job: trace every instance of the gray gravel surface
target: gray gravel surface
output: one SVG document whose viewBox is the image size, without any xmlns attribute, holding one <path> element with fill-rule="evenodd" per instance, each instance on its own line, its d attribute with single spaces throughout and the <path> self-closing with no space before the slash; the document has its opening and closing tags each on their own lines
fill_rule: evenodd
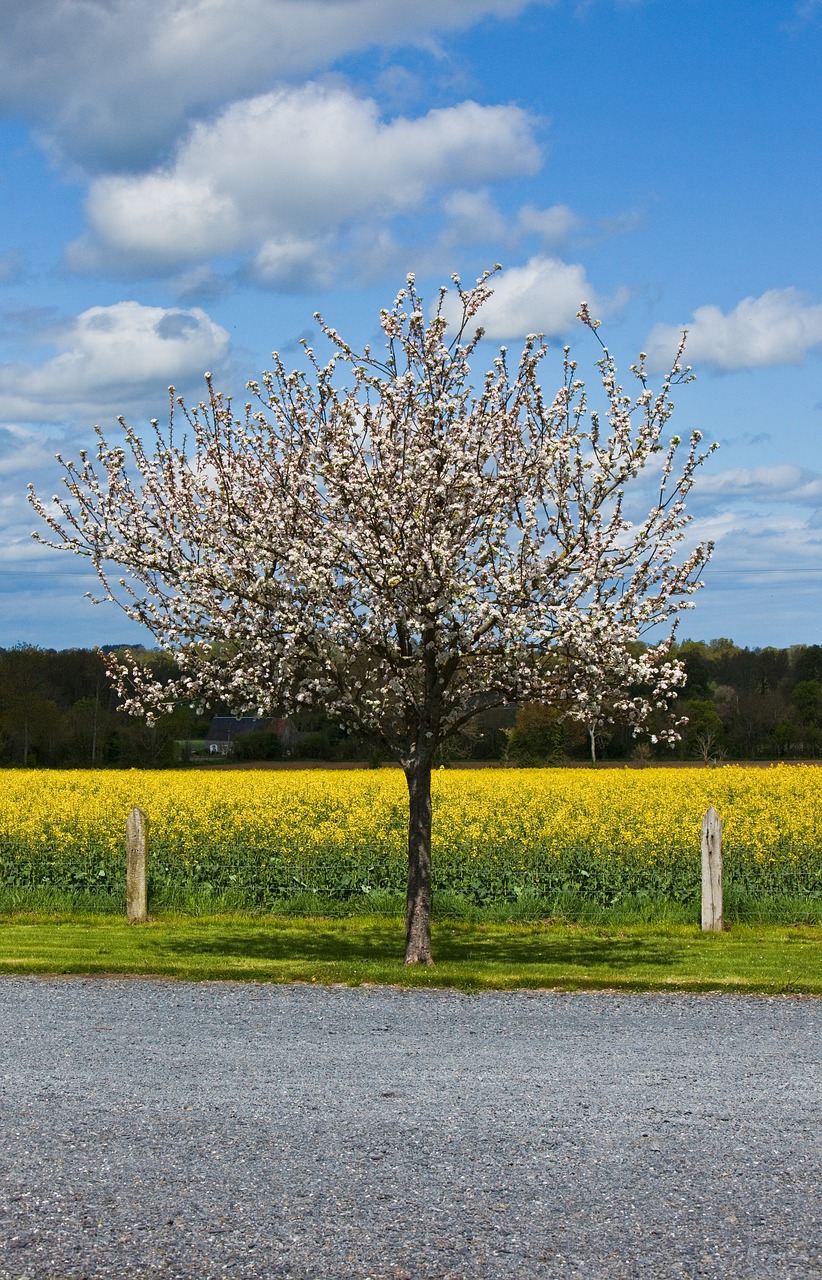
<svg viewBox="0 0 822 1280">
<path fill-rule="evenodd" d="M 533 993 L 466 995 L 451 992 L 132 980 L 5 978 L 0 980 L 0 1271 L 3 1280 L 253 1277 L 435 1279 L 670 1277 L 820 1277 L 820 1070 L 822 1002 L 799 998 Z"/>
</svg>

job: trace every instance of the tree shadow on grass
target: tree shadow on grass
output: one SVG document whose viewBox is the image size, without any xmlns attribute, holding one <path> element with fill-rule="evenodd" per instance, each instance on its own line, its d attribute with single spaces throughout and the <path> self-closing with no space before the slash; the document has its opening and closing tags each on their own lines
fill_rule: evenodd
<svg viewBox="0 0 822 1280">
<path fill-rule="evenodd" d="M 187 956 L 191 959 L 222 956 L 226 959 L 242 959 L 252 961 L 296 961 L 331 963 L 383 961 L 402 956 L 403 934 L 401 925 L 390 927 L 378 925 L 349 932 L 319 924 L 297 930 L 273 924 L 270 928 L 239 926 L 235 928 L 211 929 L 199 936 L 194 931 L 184 937 L 164 940 L 164 951 L 179 956 Z"/>
<path fill-rule="evenodd" d="M 687 956 L 686 948 L 670 937 L 657 935 L 647 938 L 617 937 L 573 937 L 564 930 L 552 931 L 549 926 L 543 931 L 531 931 L 526 935 L 455 931 L 435 927 L 433 943 L 437 965 L 489 969 L 529 969 L 606 972 L 650 967 L 659 970 L 681 965 Z M 335 964 L 385 964 L 403 960 L 403 933 L 401 923 L 377 924 L 350 931 L 317 924 L 296 930 L 274 925 L 270 928 L 226 928 L 166 940 L 164 950 L 180 959 L 214 961 L 219 957 L 228 962 Z"/>
<path fill-rule="evenodd" d="M 663 936 L 645 938 L 615 937 L 576 937 L 563 930 L 552 932 L 549 928 L 542 932 L 512 938 L 498 935 L 442 938 L 437 940 L 436 957 L 443 963 L 485 964 L 520 968 L 524 966 L 584 969 L 627 969 L 639 966 L 671 967 L 682 962 L 686 954 L 685 948 L 674 940 Z"/>
</svg>

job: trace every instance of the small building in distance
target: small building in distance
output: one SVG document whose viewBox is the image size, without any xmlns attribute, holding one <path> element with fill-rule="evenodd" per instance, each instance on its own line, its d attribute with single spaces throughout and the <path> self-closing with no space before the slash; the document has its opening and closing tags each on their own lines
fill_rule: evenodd
<svg viewBox="0 0 822 1280">
<path fill-rule="evenodd" d="M 290 717 L 274 718 L 215 716 L 211 721 L 205 741 L 209 754 L 230 755 L 233 750 L 233 745 L 237 738 L 250 733 L 261 733 L 274 734 L 279 739 L 284 755 L 288 755 L 300 739 L 300 734 Z"/>
</svg>

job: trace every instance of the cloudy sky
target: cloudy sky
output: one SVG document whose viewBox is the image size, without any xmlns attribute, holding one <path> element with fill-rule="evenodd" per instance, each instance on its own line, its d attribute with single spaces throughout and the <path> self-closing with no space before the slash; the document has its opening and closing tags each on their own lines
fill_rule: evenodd
<svg viewBox="0 0 822 1280">
<path fill-rule="evenodd" d="M 315 309 L 355 343 L 374 338 L 378 313 L 412 269 L 429 296 L 456 271 L 468 282 L 497 261 L 504 269 L 484 320 L 489 337 L 512 348 L 531 330 L 573 345 L 583 372 L 593 367 L 593 340 L 574 318 L 583 298 L 603 321 L 602 333 L 624 372 L 642 349 L 657 370 L 669 359 L 684 326 L 698 381 L 677 396 L 677 433 L 697 427 L 720 445 L 693 500 L 694 536 L 716 539 L 715 561 L 682 634 L 754 645 L 822 642 L 822 257 L 820 253 L 822 0 L 303 0 L 4 0 L 0 10 L 0 143 L 3 153 L 0 239 L 0 644 L 88 645 L 140 638 L 114 606 L 90 606 L 82 564 L 32 543 L 26 484 L 50 495 L 59 483 L 55 451 L 71 456 L 90 442 L 92 425 L 164 416 L 168 383 L 199 396 L 204 370 L 235 394 L 268 365 L 272 348 L 299 359 L 299 339 L 316 333 Z"/>
</svg>

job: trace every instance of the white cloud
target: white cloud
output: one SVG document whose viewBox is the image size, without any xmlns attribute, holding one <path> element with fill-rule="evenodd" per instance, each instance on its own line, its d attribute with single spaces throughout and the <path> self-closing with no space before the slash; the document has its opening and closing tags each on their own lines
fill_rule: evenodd
<svg viewBox="0 0 822 1280">
<path fill-rule="evenodd" d="M 808 641 L 808 619 L 818 615 L 820 596 L 818 572 L 822 550 L 822 534 L 818 514 L 822 500 L 822 477 L 817 473 L 788 463 L 770 467 L 732 468 L 699 476 L 688 505 L 695 517 L 689 528 L 688 541 L 714 540 L 715 553 L 705 575 L 706 590 L 699 593 L 696 614 L 687 627 L 691 634 L 731 634 L 742 628 L 752 643 L 783 643 Z"/>
<path fill-rule="evenodd" d="M 7 488 L 8 477 L 24 477 L 23 484 L 17 485 L 16 490 L 19 494 L 34 470 L 53 464 L 54 449 L 50 447 L 39 430 L 14 424 L 7 424 L 0 427 L 0 485 L 2 485 L 2 503 L 7 507 L 13 502 L 14 496 Z M 2 546 L 0 542 L 0 554 L 2 554 Z"/>
<path fill-rule="evenodd" d="M 770 466 L 727 469 L 717 473 L 703 475 L 699 478 L 695 492 L 698 497 L 709 496 L 734 500 L 747 498 L 760 502 L 764 501 L 818 505 L 822 500 L 822 476 L 812 471 L 787 463 Z"/>
<path fill-rule="evenodd" d="M 180 305 L 212 303 L 222 298 L 231 289 L 231 282 L 226 276 L 221 275 L 205 264 L 199 264 L 183 271 L 169 282 L 174 290 Z"/>
<path fill-rule="evenodd" d="M 55 136 L 63 150 L 92 169 L 151 165 L 178 138 L 192 116 L 204 117 L 233 100 L 268 90 L 276 80 L 300 78 L 330 66 L 345 55 L 370 48 L 425 43 L 438 33 L 467 28 L 487 15 L 505 18 L 523 10 L 531 0 L 402 0 L 4 0 L 0 8 L 0 104 L 16 115 L 24 114 Z"/>
<path fill-rule="evenodd" d="M 15 614 L 17 592 L 31 586 L 31 574 L 45 562 L 53 561 L 52 556 L 31 539 L 31 532 L 37 520 L 27 500 L 26 483 L 34 481 L 40 492 L 49 495 L 54 492 L 60 472 L 54 457 L 59 448 L 68 445 L 76 457 L 75 449 L 89 444 L 88 439 L 64 438 L 49 434 L 43 428 L 9 424 L 0 427 L 0 578 L 0 591 L 13 589 L 15 593 Z M 78 571 L 81 566 L 65 563 L 60 568 Z M 8 627 L 12 621 L 7 610 L 3 621 Z M 15 575 L 15 582 L 8 579 L 9 567 Z"/>
<path fill-rule="evenodd" d="M 457 190 L 450 193 L 443 202 L 443 208 L 450 222 L 448 230 L 449 240 L 461 243 L 479 243 L 502 238 L 507 235 L 508 227 L 505 219 L 494 205 L 487 190 L 472 191 Z"/>
<path fill-rule="evenodd" d="M 773 574 L 784 579 L 786 572 L 808 570 L 817 574 L 822 552 L 822 535 L 806 512 L 795 510 L 781 510 L 752 521 L 750 512 L 740 505 L 729 507 L 720 512 L 695 519 L 689 528 L 689 538 L 694 541 L 709 539 L 715 541 L 716 549 L 708 573 L 724 579 L 738 573 Z"/>
<path fill-rule="evenodd" d="M 578 224 L 577 218 L 566 205 L 539 210 L 527 204 L 511 217 L 506 217 L 497 206 L 488 187 L 473 189 L 458 188 L 445 194 L 439 205 L 443 218 L 438 229 L 430 234 L 430 224 L 415 219 L 406 229 L 412 233 L 403 239 L 394 233 L 402 228 L 378 224 L 375 220 L 363 222 L 347 239 L 345 246 L 353 274 L 362 281 L 404 276 L 410 269 L 419 276 L 449 278 L 457 262 L 466 262 L 469 249 L 471 260 L 484 267 L 498 255 L 500 245 L 507 245 L 510 258 L 526 238 L 538 237 L 544 244 L 565 239 Z M 609 303 L 609 311 L 624 301 L 621 295 Z M 482 246 L 480 259 L 474 250 Z"/>
<path fill-rule="evenodd" d="M 517 222 L 518 230 L 524 234 L 538 235 L 546 245 L 556 246 L 564 243 L 579 226 L 579 219 L 567 205 L 561 204 L 542 209 L 526 203 L 519 211 Z"/>
<path fill-rule="evenodd" d="M 36 542 L 31 535 L 36 526 L 44 536 L 48 532 L 27 501 L 26 483 L 31 482 L 46 500 L 60 487 L 62 471 L 54 456 L 58 449 L 77 459 L 77 450 L 90 444 L 88 429 L 49 434 L 47 428 L 15 426 L 0 427 L 0 645 L 8 646 L 21 642 L 66 646 L 74 644 L 119 643 L 124 634 L 140 639 L 132 623 L 121 624 L 113 607 L 96 613 L 84 598 L 85 592 L 99 585 L 93 572 L 78 556 L 60 555 Z"/>
<path fill-rule="evenodd" d="M 690 323 L 681 326 L 659 325 L 649 335 L 647 346 L 650 367 L 660 369 L 667 366 L 673 358 L 683 329 L 688 329 L 686 359 L 693 365 L 709 365 L 724 371 L 763 366 L 798 363 L 809 350 L 822 343 L 822 305 L 807 303 L 801 293 L 793 288 L 769 290 L 759 297 L 746 297 L 727 315 L 716 306 L 708 305 L 697 308 Z"/>
<path fill-rule="evenodd" d="M 149 394 L 156 406 L 158 394 L 171 383 L 179 386 L 226 361 L 230 336 L 200 309 L 178 310 L 144 306 L 131 300 L 108 306 L 95 306 L 78 315 L 57 337 L 58 354 L 41 365 L 0 365 L 0 418 L 5 420 L 59 422 L 73 416 L 123 412 Z"/>
<path fill-rule="evenodd" d="M 432 110 L 422 118 L 381 121 L 377 105 L 343 88 L 309 84 L 296 89 L 285 89 L 233 104 L 213 124 L 196 126 L 171 166 L 138 177 L 103 177 L 91 185 L 86 208 L 94 241 L 72 247 L 68 260 L 75 266 L 87 265 L 96 248 L 112 263 L 165 267 L 267 246 L 261 264 L 294 254 L 295 248 L 364 216 L 386 217 L 418 207 L 431 190 L 447 185 L 468 185 L 536 171 L 542 161 L 527 114 L 515 106 L 484 107 L 468 100 L 454 107 Z"/>
<path fill-rule="evenodd" d="M 254 278 L 262 284 L 287 290 L 292 289 L 297 290 L 309 287 L 323 288 L 330 284 L 334 275 L 334 265 L 330 251 L 330 237 L 320 237 L 313 239 L 288 235 L 264 241 L 252 264 L 251 271 Z"/>
<path fill-rule="evenodd" d="M 581 264 L 566 264 L 557 258 L 534 256 L 523 266 L 508 269 L 495 276 L 491 282 L 493 294 L 477 314 L 477 325 L 482 326 L 488 338 L 499 341 L 538 332 L 550 336 L 563 336 L 578 324 L 576 317 L 581 301 L 587 301 L 593 314 L 608 311 L 614 304 L 598 300 Z M 451 321 L 458 316 L 458 300 L 452 292 L 446 299 L 445 313 Z"/>
<path fill-rule="evenodd" d="M 689 526 L 688 542 L 710 540 L 715 543 L 715 550 L 707 574 L 708 583 L 713 581 L 723 589 L 744 583 L 754 585 L 759 578 L 771 577 L 786 588 L 786 599 L 794 576 L 809 572 L 816 582 L 822 550 L 822 530 L 818 527 L 813 510 L 798 504 L 776 505 L 769 509 L 751 505 L 743 496 L 731 495 L 728 501 L 697 515 Z"/>
</svg>

